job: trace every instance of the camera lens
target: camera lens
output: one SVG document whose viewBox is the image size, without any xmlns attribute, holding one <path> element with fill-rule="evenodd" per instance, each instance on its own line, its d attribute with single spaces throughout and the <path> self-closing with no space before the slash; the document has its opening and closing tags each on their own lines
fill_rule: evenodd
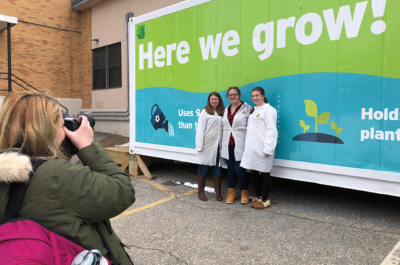
<svg viewBox="0 0 400 265">
<path fill-rule="evenodd" d="M 95 124 L 95 121 L 93 117 L 92 119 L 91 112 L 85 112 L 83 113 L 78 114 L 86 117 L 87 117 L 91 127 L 94 128 Z"/>
</svg>

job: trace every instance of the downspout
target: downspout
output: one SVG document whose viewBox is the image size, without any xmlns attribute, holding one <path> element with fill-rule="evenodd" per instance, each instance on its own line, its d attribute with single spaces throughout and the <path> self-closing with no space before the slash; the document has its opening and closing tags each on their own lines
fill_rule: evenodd
<svg viewBox="0 0 400 265">
<path fill-rule="evenodd" d="M 130 88 L 129 69 L 129 26 L 128 28 L 130 18 L 132 18 L 134 14 L 130 12 L 125 15 L 125 18 L 127 22 L 127 35 L 126 33 L 127 39 L 127 101 L 128 105 L 126 110 L 122 111 L 92 111 L 92 116 L 95 117 L 128 117 L 126 118 L 121 118 L 117 119 L 109 118 L 95 118 L 96 120 L 101 121 L 128 121 L 131 119 L 129 118 L 130 112 L 130 107 L 129 92 Z M 110 114 L 110 112 L 113 113 L 121 113 L 119 114 Z"/>
<path fill-rule="evenodd" d="M 11 24 L 9 23 L 7 23 L 7 42 L 8 60 L 8 92 L 11 92 L 12 90 L 12 79 L 11 79 L 12 74 L 11 70 L 12 66 L 11 61 Z"/>
</svg>

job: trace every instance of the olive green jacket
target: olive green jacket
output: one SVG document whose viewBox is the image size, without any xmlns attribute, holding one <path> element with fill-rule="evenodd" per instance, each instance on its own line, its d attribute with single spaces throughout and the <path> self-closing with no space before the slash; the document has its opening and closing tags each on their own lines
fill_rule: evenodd
<svg viewBox="0 0 400 265">
<path fill-rule="evenodd" d="M 99 144 L 92 144 L 79 151 L 78 155 L 84 166 L 76 165 L 60 159 L 46 161 L 37 169 L 32 178 L 17 216 L 35 221 L 50 230 L 69 239 L 87 249 L 98 249 L 106 258 L 111 258 L 96 229 L 94 223 L 98 223 L 106 239 L 118 261 L 121 265 L 132 264 L 118 236 L 111 230 L 107 229 L 106 224 L 109 224 L 109 219 L 121 213 L 135 202 L 135 192 L 128 175 L 124 172 L 119 167 Z M 18 154 L 16 150 L 0 150 L 0 222 L 2 221 L 8 200 L 10 183 L 17 182 L 26 182 L 31 168 L 29 157 Z"/>
</svg>

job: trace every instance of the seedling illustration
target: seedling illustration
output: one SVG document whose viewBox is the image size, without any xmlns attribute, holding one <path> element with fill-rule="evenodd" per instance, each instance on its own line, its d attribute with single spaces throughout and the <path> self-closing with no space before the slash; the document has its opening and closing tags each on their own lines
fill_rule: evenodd
<svg viewBox="0 0 400 265">
<path fill-rule="evenodd" d="M 292 141 L 296 141 L 315 142 L 324 143 L 345 144 L 341 139 L 336 136 L 342 132 L 343 128 L 339 128 L 335 122 L 331 122 L 331 127 L 335 132 L 335 136 L 328 134 L 318 132 L 318 125 L 326 124 L 329 120 L 331 113 L 327 112 L 322 112 L 324 113 L 319 114 L 317 104 L 313 100 L 307 99 L 304 100 L 305 106 L 305 110 L 306 114 L 310 117 L 315 118 L 315 132 L 305 133 L 310 129 L 310 125 L 306 125 L 305 120 L 299 119 L 300 125 L 303 129 L 303 133 L 293 137 Z"/>
<path fill-rule="evenodd" d="M 306 114 L 311 117 L 314 117 L 315 119 L 315 132 L 318 133 L 318 124 L 326 124 L 328 121 L 331 114 L 332 113 L 326 112 L 324 112 L 319 115 L 318 114 L 318 110 L 317 106 L 315 102 L 311 100 L 305 100 L 306 110 Z"/>
<path fill-rule="evenodd" d="M 301 126 L 304 130 L 303 131 L 304 134 L 308 129 L 309 131 L 310 125 L 305 125 L 305 122 L 303 120 L 299 120 L 300 122 L 300 128 Z"/>
<path fill-rule="evenodd" d="M 335 135 L 337 138 L 338 133 L 341 133 L 343 129 L 344 128 L 338 128 L 337 124 L 335 122 L 331 122 L 331 128 L 335 131 Z"/>
</svg>

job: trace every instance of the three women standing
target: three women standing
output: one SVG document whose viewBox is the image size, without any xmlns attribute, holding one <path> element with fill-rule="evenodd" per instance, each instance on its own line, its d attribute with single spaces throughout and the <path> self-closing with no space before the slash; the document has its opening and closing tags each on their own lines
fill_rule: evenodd
<svg viewBox="0 0 400 265">
<path fill-rule="evenodd" d="M 207 100 L 207 105 L 201 112 L 198 121 L 198 126 L 197 126 L 195 142 L 197 152 L 197 162 L 199 163 L 198 174 L 198 196 L 200 200 L 207 201 L 204 191 L 206 179 L 206 176 L 210 166 L 211 166 L 217 201 L 222 201 L 221 188 L 221 169 L 219 165 L 222 134 L 221 118 L 224 112 L 224 105 L 221 96 L 216 92 L 211 92 Z"/>
<path fill-rule="evenodd" d="M 256 209 L 263 209 L 269 207 L 271 203 L 268 199 L 271 186 L 271 180 L 270 171 L 272 168 L 278 134 L 276 126 L 277 122 L 277 111 L 269 104 L 265 94 L 264 89 L 260 87 L 257 87 L 252 90 L 252 99 L 255 105 L 248 120 L 247 132 L 245 146 L 241 167 L 251 170 L 251 174 L 256 196 L 253 200 L 250 206 Z"/>
<path fill-rule="evenodd" d="M 249 201 L 248 185 L 245 174 L 246 172 L 244 168 L 240 167 L 240 164 L 244 150 L 248 117 L 249 117 L 251 108 L 248 104 L 240 100 L 241 94 L 239 87 L 230 87 L 228 90 L 227 95 L 231 103 L 225 110 L 222 119 L 222 125 L 223 131 L 221 153 L 221 157 L 225 159 L 227 164 L 228 170 L 227 176 L 228 180 L 228 195 L 226 201 L 229 204 L 233 203 L 236 192 L 236 182 L 238 179 L 241 191 L 241 203 L 248 203 Z"/>
<path fill-rule="evenodd" d="M 259 87 L 254 88 L 251 93 L 252 99 L 255 105 L 252 109 L 248 104 L 240 100 L 241 93 L 239 87 L 229 87 L 227 95 L 231 103 L 225 110 L 220 96 L 216 91 L 209 94 L 207 105 L 200 113 L 196 135 L 196 147 L 199 166 L 198 175 L 198 195 L 200 200 L 207 201 L 204 191 L 206 175 L 211 165 L 217 201 L 222 200 L 221 191 L 221 170 L 219 166 L 220 155 L 219 150 L 221 150 L 221 157 L 225 159 L 228 167 L 228 195 L 225 203 L 232 204 L 236 194 L 236 183 L 238 180 L 241 191 L 241 203 L 249 203 L 248 185 L 246 177 L 246 169 L 250 169 L 256 196 L 250 206 L 256 209 L 263 209 L 271 205 L 268 199 L 271 186 L 271 179 L 270 172 L 272 168 L 278 134 L 276 125 L 277 121 L 277 110 L 269 105 L 263 88 Z"/>
</svg>

